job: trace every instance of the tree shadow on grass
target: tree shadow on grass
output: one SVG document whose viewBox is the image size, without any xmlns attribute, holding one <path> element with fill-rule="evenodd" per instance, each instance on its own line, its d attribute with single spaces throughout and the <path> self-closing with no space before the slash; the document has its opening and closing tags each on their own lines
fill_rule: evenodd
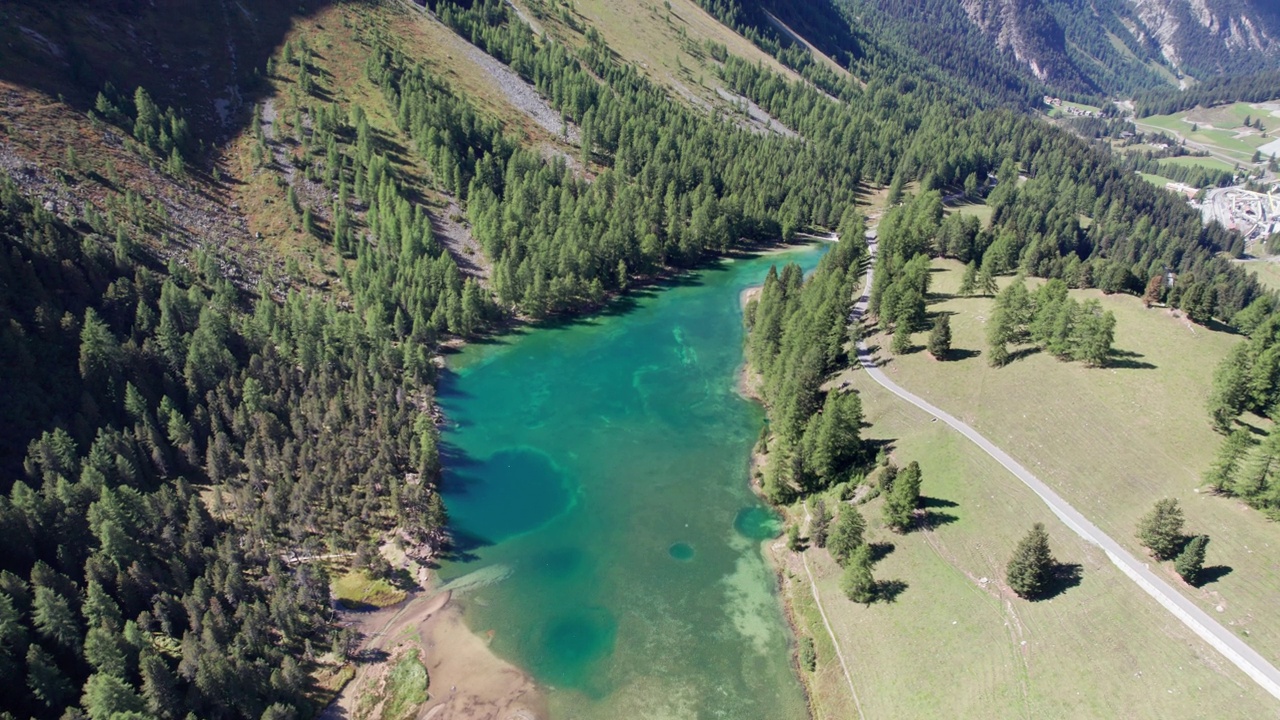
<svg viewBox="0 0 1280 720">
<path fill-rule="evenodd" d="M 959 516 L 950 513 L 931 510 L 927 510 L 917 516 L 917 524 L 921 529 L 932 530 L 942 526 L 959 521 Z"/>
<path fill-rule="evenodd" d="M 390 575 L 386 578 L 388 582 L 398 589 L 408 592 L 414 592 L 423 590 L 422 586 L 416 581 L 407 568 L 395 568 Z"/>
<path fill-rule="evenodd" d="M 1041 353 L 1042 349 L 1035 346 L 1026 346 L 1013 351 L 1009 353 L 1006 363 L 1007 364 Z"/>
<path fill-rule="evenodd" d="M 1083 566 L 1076 563 L 1055 563 L 1049 578 L 1042 591 L 1034 600 L 1040 601 L 1052 599 L 1072 588 L 1076 587 L 1081 584 L 1083 576 Z"/>
<path fill-rule="evenodd" d="M 1190 583 L 1196 587 L 1202 587 L 1210 583 L 1216 582 L 1233 571 L 1233 567 L 1222 565 L 1216 565 L 1203 567 L 1197 575 L 1194 582 Z"/>
<path fill-rule="evenodd" d="M 958 507 L 958 503 L 947 499 L 927 496 L 920 496 L 918 506 L 925 509 L 932 508 L 951 508 Z"/>
<path fill-rule="evenodd" d="M 869 354 L 872 366 L 878 369 L 883 369 L 892 363 L 893 359 L 893 355 L 882 355 L 874 351 Z M 859 367 L 861 367 L 861 360 L 859 360 Z M 873 350 L 879 350 L 877 348 Z"/>
<path fill-rule="evenodd" d="M 876 602 L 892 603 L 896 602 L 897 598 L 909 587 L 905 581 L 893 579 L 895 580 L 884 580 L 876 581 L 874 593 Z"/>
<path fill-rule="evenodd" d="M 1116 369 L 1157 369 L 1156 365 L 1140 360 L 1145 356 L 1139 353 L 1133 351 L 1119 350 L 1112 350 L 1105 364 L 1105 367 Z"/>
<path fill-rule="evenodd" d="M 945 361 L 951 362 L 970 359 L 980 356 L 983 353 L 979 350 L 959 348 L 952 348 L 945 357 Z"/>
<path fill-rule="evenodd" d="M 880 542 L 869 543 L 868 547 L 870 551 L 871 562 L 874 564 L 879 562 L 893 552 L 895 548 L 894 544 L 890 542 L 885 542 Z"/>
</svg>

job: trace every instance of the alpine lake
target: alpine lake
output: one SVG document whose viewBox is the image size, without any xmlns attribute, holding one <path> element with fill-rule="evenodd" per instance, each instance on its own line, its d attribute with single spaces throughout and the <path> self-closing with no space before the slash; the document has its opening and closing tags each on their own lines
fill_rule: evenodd
<svg viewBox="0 0 1280 720">
<path fill-rule="evenodd" d="M 738 394 L 737 379 L 743 360 L 742 292 L 763 282 L 769 266 L 795 262 L 810 271 L 826 249 L 821 245 L 719 262 L 659 287 L 634 293 L 599 314 L 549 327 L 526 328 L 486 343 L 473 344 L 451 358 L 438 395 L 448 422 L 441 435 L 445 499 L 458 547 L 441 571 L 474 632 L 490 637 L 493 651 L 526 671 L 546 689 L 552 718 L 717 718 L 787 720 L 806 717 L 805 699 L 791 662 L 791 638 L 762 545 L 782 530 L 776 516 L 748 488 L 748 461 L 765 419 L 760 406 Z"/>
</svg>

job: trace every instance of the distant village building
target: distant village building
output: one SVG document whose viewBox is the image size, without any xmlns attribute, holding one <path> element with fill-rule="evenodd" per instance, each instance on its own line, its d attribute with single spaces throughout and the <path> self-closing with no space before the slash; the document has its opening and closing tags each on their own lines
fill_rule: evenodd
<svg viewBox="0 0 1280 720">
<path fill-rule="evenodd" d="M 1046 95 L 1042 98 L 1045 104 L 1059 109 L 1068 114 L 1081 117 L 1100 118 L 1104 115 L 1099 111 L 1088 110 L 1064 103 L 1060 98 L 1052 96 Z"/>
</svg>

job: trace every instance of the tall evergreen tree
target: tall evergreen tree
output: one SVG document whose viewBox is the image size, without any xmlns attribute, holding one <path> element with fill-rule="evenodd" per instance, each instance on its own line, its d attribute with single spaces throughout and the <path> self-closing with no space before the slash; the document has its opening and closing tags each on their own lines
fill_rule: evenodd
<svg viewBox="0 0 1280 720">
<path fill-rule="evenodd" d="M 1214 462 L 1203 477 L 1203 485 L 1213 490 L 1231 492 L 1242 462 L 1252 444 L 1252 439 L 1249 432 L 1243 429 L 1237 429 L 1228 435 L 1219 447 Z"/>
<path fill-rule="evenodd" d="M 973 295 L 977 288 L 978 284 L 978 272 L 976 260 L 970 260 L 965 268 L 960 285 L 957 292 L 958 296 L 967 297 Z"/>
<path fill-rule="evenodd" d="M 894 354 L 903 354 L 908 352 L 912 349 L 911 336 L 908 322 L 903 321 L 899 321 L 892 336 L 891 349 Z"/>
<path fill-rule="evenodd" d="M 895 476 L 883 507 L 883 514 L 886 525 L 899 532 L 905 532 L 910 526 L 914 517 L 914 512 L 919 503 L 922 474 L 918 462 L 912 461 Z"/>
<path fill-rule="evenodd" d="M 809 536 L 816 547 L 821 548 L 826 547 L 831 516 L 825 502 L 821 497 L 815 501 L 809 532 Z"/>
<path fill-rule="evenodd" d="M 836 524 L 828 539 L 827 546 L 837 563 L 845 565 L 854 552 L 864 544 L 865 521 L 857 508 L 849 504 L 843 504 L 836 520 Z"/>
<path fill-rule="evenodd" d="M 854 550 L 841 576 L 840 585 L 842 591 L 850 601 L 869 605 L 875 598 L 875 583 L 872 571 L 870 547 L 864 544 Z"/>
<path fill-rule="evenodd" d="M 931 356 L 939 360 L 945 360 L 951 351 L 951 332 L 949 314 L 940 314 L 935 320 L 934 325 L 928 338 L 927 349 Z"/>
<path fill-rule="evenodd" d="M 1157 501 L 1151 510 L 1139 521 L 1136 536 L 1144 546 L 1151 550 L 1157 559 L 1166 560 L 1172 558 L 1183 542 L 1182 530 L 1184 521 L 1183 514 L 1176 499 L 1166 498 Z"/>
<path fill-rule="evenodd" d="M 1175 569 L 1184 580 L 1193 585 L 1197 584 L 1198 577 L 1204 565 L 1207 546 L 1209 539 L 1207 535 L 1197 535 L 1190 540 L 1175 560 Z"/>
<path fill-rule="evenodd" d="M 1029 532 L 1019 543 L 1006 568 L 1006 578 L 1009 585 L 1021 598 L 1034 599 L 1044 591 L 1054 569 L 1055 562 L 1050 550 L 1048 535 L 1043 523 L 1035 523 Z"/>
</svg>

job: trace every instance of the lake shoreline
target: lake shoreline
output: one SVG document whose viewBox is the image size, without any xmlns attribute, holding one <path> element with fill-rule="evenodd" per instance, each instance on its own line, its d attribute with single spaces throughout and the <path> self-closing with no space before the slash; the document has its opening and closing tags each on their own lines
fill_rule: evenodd
<svg viewBox="0 0 1280 720">
<path fill-rule="evenodd" d="M 814 702 L 816 691 L 811 685 L 811 678 L 799 662 L 798 641 L 802 634 L 801 622 L 787 586 L 790 582 L 785 554 L 790 552 L 781 536 L 761 543 L 761 551 L 775 579 L 775 589 L 791 638 L 789 663 L 803 691 L 808 717 L 813 720 L 817 717 Z M 785 520 L 789 520 L 786 508 L 775 505 L 768 500 L 763 492 L 762 475 L 769 458 L 768 448 L 762 448 L 758 442 L 752 446 L 748 467 L 748 485 L 752 493 L 764 504 L 781 514 Z M 767 411 L 768 407 L 761 390 L 762 376 L 751 365 L 746 356 L 746 349 L 744 344 L 743 360 L 735 376 L 735 390 L 744 398 L 759 405 Z M 744 289 L 739 296 L 740 306 L 744 310 L 751 301 L 758 298 L 763 288 L 763 284 Z"/>
<path fill-rule="evenodd" d="M 712 362 L 706 358 L 714 358 L 716 373 L 722 378 L 726 375 L 742 377 L 741 330 L 741 309 L 730 304 L 726 307 L 724 290 L 733 288 L 730 298 L 739 296 L 744 284 L 760 282 L 771 264 L 775 264 L 773 257 L 814 247 L 819 244 L 809 240 L 798 243 L 779 243 L 764 247 L 756 247 L 747 252 L 738 252 L 722 255 L 715 260 L 704 264 L 702 270 L 709 274 L 686 282 L 674 277 L 670 282 L 671 292 L 679 294 L 692 292 L 700 298 L 696 317 L 715 321 L 708 327 L 724 328 L 726 323 L 739 323 L 732 333 L 717 329 L 711 336 L 722 338 L 715 345 L 716 351 L 702 355 L 702 362 Z M 781 597 L 772 602 L 782 602 L 783 617 L 776 616 L 778 606 L 760 605 L 760 610 L 770 606 L 770 611 L 765 615 L 772 615 L 778 619 L 769 621 L 775 629 L 770 645 L 768 665 L 772 668 L 769 675 L 773 680 L 768 684 L 779 686 L 755 702 L 764 702 L 758 707 L 765 707 L 777 702 L 773 697 L 786 698 L 777 709 L 782 710 L 787 718 L 813 718 L 813 706 L 808 689 L 801 674 L 796 653 L 796 636 L 797 618 L 792 617 L 792 611 L 783 600 L 786 594 L 783 586 L 785 576 L 775 554 L 779 549 L 769 549 L 768 544 L 778 542 L 776 537 L 756 547 L 763 555 L 753 562 L 763 561 L 757 587 L 759 593 L 768 588 Z M 542 699 L 550 699 L 552 706 L 560 712 L 567 696 L 560 692 L 566 683 L 535 680 L 531 678 L 557 677 L 555 672 L 565 673 L 565 669 L 556 667 L 549 676 L 545 668 L 541 671 L 536 670 L 542 665 L 525 665 L 520 652 L 511 653 L 511 644 L 518 635 L 512 635 L 511 623 L 503 624 L 500 613 L 493 608 L 509 601 L 503 594 L 510 595 L 513 591 L 508 589 L 500 591 L 490 591 L 481 599 L 477 598 L 475 607 L 468 601 L 464 601 L 466 613 L 455 611 L 457 615 L 446 624 L 452 627 L 458 627 L 469 636 L 473 637 L 490 660 L 490 664 L 508 665 L 507 661 L 496 654 L 496 650 L 501 649 L 503 655 L 512 658 L 511 673 L 507 677 L 508 683 L 517 689 L 527 681 L 532 681 L 532 686 L 541 692 Z M 458 428 L 474 425 L 478 427 L 490 420 L 483 413 L 498 413 L 502 404 L 489 402 L 489 395 L 468 388 L 465 401 L 462 406 L 459 399 L 443 391 L 437 398 L 438 412 L 434 413 L 437 420 L 447 420 L 448 433 L 460 432 Z M 582 323 L 583 327 L 567 318 L 562 324 L 557 316 L 541 322 L 520 318 L 513 318 L 507 327 L 500 329 L 513 333 L 512 344 L 519 344 L 535 357 L 540 357 L 538 347 L 547 341 L 540 334 L 538 340 L 525 330 L 539 329 L 544 326 L 552 333 L 568 333 L 567 337 L 575 337 L 579 334 L 592 336 L 591 325 L 615 322 L 611 317 L 619 314 L 606 308 L 598 321 Z M 671 363 L 674 370 L 699 363 L 699 356 L 693 338 L 702 338 L 701 342 L 705 342 L 706 334 L 697 332 L 680 324 L 673 326 L 663 323 L 652 327 L 641 324 L 642 332 L 648 332 L 663 344 L 670 343 L 672 349 L 679 353 L 680 364 Z M 488 385 L 480 385 L 491 391 L 498 387 L 504 392 L 512 389 L 509 384 L 523 392 L 523 375 L 502 370 L 494 370 L 501 364 L 487 361 L 475 366 L 477 372 L 465 374 L 471 383 L 480 382 L 476 379 L 483 377 Z M 684 395 L 662 398 L 661 393 L 671 385 L 649 381 L 642 391 L 647 402 L 666 402 L 672 410 L 682 409 L 689 396 Z M 570 602 L 570 610 L 557 612 L 547 618 L 538 618 L 538 622 L 551 623 L 548 627 L 552 630 L 557 630 L 568 622 L 575 622 L 580 620 Z M 482 440 L 475 446 L 459 445 L 464 451 L 487 459 L 502 448 L 497 445 L 490 447 Z M 431 668 L 445 649 L 432 643 L 424 645 L 423 661 Z M 581 395 L 581 378 L 575 370 L 573 383 L 576 389 L 574 393 L 565 394 L 562 388 L 550 391 L 548 397 L 559 398 L 571 398 Z M 741 469 L 741 449 L 737 449 L 724 456 L 721 467 L 727 471 L 734 465 Z M 689 534 L 688 530 L 676 530 L 678 539 L 690 541 L 695 548 L 708 547 L 706 537 L 698 537 L 696 533 L 691 539 L 682 536 Z M 437 692 L 447 692 L 453 685 L 436 677 L 437 672 L 432 670 L 432 694 L 434 699 Z M 636 704 L 635 700 L 626 698 L 626 692 L 634 693 L 633 687 L 639 687 L 633 679 L 630 685 L 619 686 L 623 692 L 610 702 Z M 652 702 L 668 705 L 673 709 L 688 701 L 673 693 L 667 700 L 657 699 L 663 693 L 658 693 Z M 753 495 L 759 496 L 759 485 L 753 482 L 752 477 L 762 465 L 756 460 L 747 476 Z M 448 365 L 455 367 L 471 367 L 469 354 L 461 357 L 455 356 L 448 360 Z M 725 411 L 735 414 L 747 412 L 744 406 L 734 402 L 728 402 Z M 759 397 L 756 388 L 745 387 L 741 396 L 759 401 Z M 460 527 L 479 536 L 492 537 L 496 529 L 488 528 L 489 532 L 477 532 L 464 523 Z M 698 290 L 689 288 L 708 284 L 717 294 L 709 297 Z M 548 635 L 546 630 L 539 630 L 539 634 L 533 637 L 533 642 L 542 643 L 548 637 L 555 639 L 555 635 Z M 638 307 L 665 307 L 665 303 L 644 300 Z M 553 555 L 552 559 L 570 562 L 578 556 L 571 553 L 567 555 Z M 436 719 L 436 712 L 448 712 L 438 708 L 433 703 L 423 707 Z M 650 359 L 650 366 L 641 363 L 637 366 L 650 374 L 654 373 L 654 359 Z M 546 717 L 529 708 L 523 718 Z M 451 506 L 455 520 L 459 517 L 466 517 L 466 512 Z M 668 282 L 649 283 L 647 287 L 667 289 Z M 554 374 L 557 364 L 539 366 L 545 372 Z M 462 349 L 459 343 L 445 351 L 449 356 Z M 672 576 L 685 577 L 688 570 L 677 570 Z M 524 425 L 517 425 L 512 432 L 527 432 Z M 662 347 L 648 342 L 638 346 L 643 348 Z M 750 298 L 753 289 L 747 288 L 746 297 L 738 297 L 740 301 Z M 760 417 L 755 411 L 749 411 L 748 416 L 754 418 Z M 662 362 L 669 362 L 669 356 L 658 356 Z M 731 342 L 724 342 L 730 334 L 737 339 Z M 510 582 L 518 582 L 520 578 L 506 583 L 503 588 L 511 588 Z M 663 558 L 667 555 L 666 545 L 659 545 L 663 550 Z M 497 628 L 501 634 L 495 637 L 491 628 Z M 478 403 L 476 397 L 483 398 L 488 405 Z M 761 693 L 753 692 L 743 697 L 751 698 Z M 631 314 L 624 304 L 620 306 L 624 313 Z M 553 573 L 560 566 L 553 564 L 549 568 Z M 464 424 L 455 427 L 452 423 L 455 419 Z M 571 547 L 574 541 L 570 537 L 565 543 Z M 814 262 L 818 256 L 805 254 Z M 625 355 L 629 364 L 634 354 Z M 674 316 L 680 318 L 679 323 L 687 322 L 683 316 Z M 540 682 L 551 682 L 547 687 L 542 687 Z M 493 391 L 493 397 L 497 397 L 503 393 Z M 489 357 L 482 349 L 480 357 Z M 738 261 L 752 261 L 748 266 Z M 528 573 L 520 576 L 527 582 Z M 594 618 L 586 617 L 584 622 L 588 623 Z M 656 405 L 658 412 L 662 410 L 663 405 Z M 686 328 L 689 332 L 689 341 L 685 335 Z M 684 559 L 671 553 L 676 560 Z M 685 375 L 689 375 L 689 371 L 679 370 Z M 481 437 L 473 434 L 461 437 Z M 568 665 L 570 671 L 576 670 L 574 666 Z M 494 478 L 506 477 L 495 473 Z M 467 347 L 478 343 L 469 341 Z M 641 299 L 649 295 L 641 292 Z M 692 567 L 701 567 L 700 563 L 695 563 Z M 489 344 L 481 339 L 478 344 Z M 580 417 L 581 412 L 569 417 Z M 432 572 L 432 576 L 439 577 L 438 573 Z M 639 313 L 638 317 L 645 317 L 644 313 Z M 561 337 L 553 334 L 545 337 Z M 566 570 L 575 566 L 567 565 Z M 508 357 L 504 352 L 500 357 Z M 499 422 L 498 427 L 506 427 Z M 704 542 L 699 546 L 698 539 Z M 573 703 L 581 702 L 574 698 Z M 753 292 L 759 292 L 758 286 Z M 438 359 L 443 362 L 445 356 Z M 643 676 L 637 676 L 644 682 Z M 781 264 L 784 258 L 776 263 Z M 501 410 L 504 414 L 510 411 Z M 732 460 L 734 455 L 739 459 Z"/>
<path fill-rule="evenodd" d="M 540 720 L 549 718 L 545 694 L 530 675 L 495 654 L 489 646 L 491 639 L 473 631 L 466 622 L 462 608 L 449 590 L 418 590 L 399 604 L 370 612 L 345 612 L 342 618 L 367 636 L 360 653 L 381 659 L 355 663 L 356 673 L 319 716 L 321 720 L 338 720 L 377 710 L 386 699 L 385 683 L 397 663 L 414 652 L 428 673 L 428 699 L 419 709 L 419 716 L 436 720 L 471 717 L 478 710 L 487 716 Z"/>
</svg>

